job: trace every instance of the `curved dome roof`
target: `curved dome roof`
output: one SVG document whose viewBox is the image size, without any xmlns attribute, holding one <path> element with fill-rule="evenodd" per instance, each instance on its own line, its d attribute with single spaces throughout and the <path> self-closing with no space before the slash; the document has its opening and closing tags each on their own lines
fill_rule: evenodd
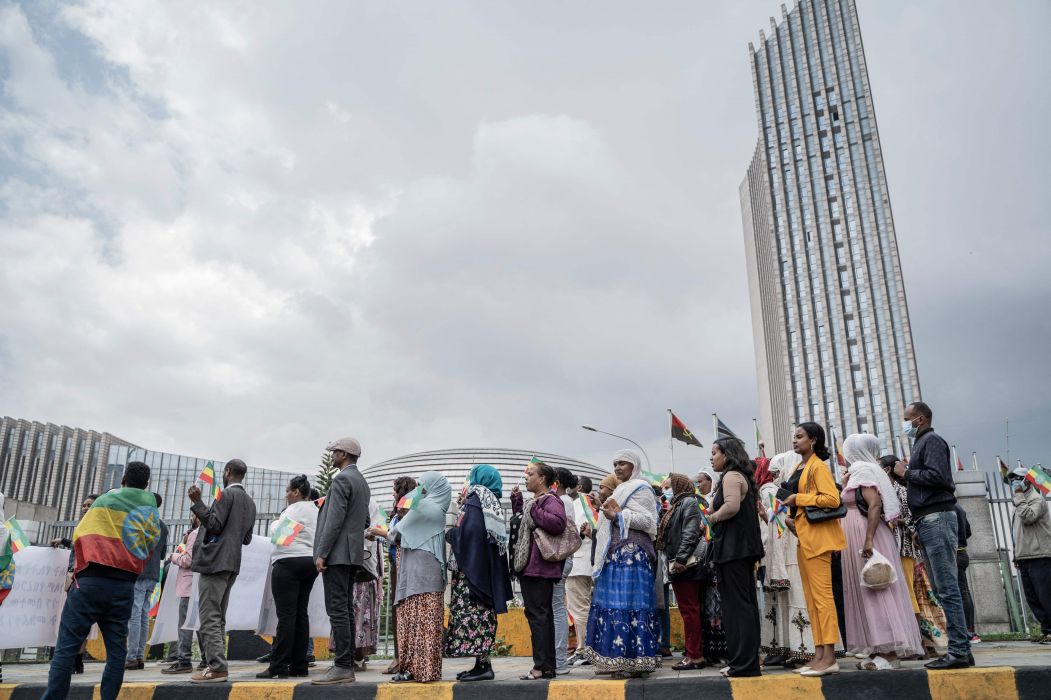
<svg viewBox="0 0 1051 700">
<path fill-rule="evenodd" d="M 450 481 L 455 494 L 459 491 L 473 466 L 479 464 L 490 464 L 500 471 L 504 483 L 503 504 L 509 506 L 509 493 L 515 484 L 521 485 L 526 465 L 535 456 L 549 465 L 566 468 L 578 476 L 589 476 L 596 484 L 610 472 L 588 463 L 566 457 L 538 451 L 498 448 L 464 448 L 421 452 L 398 457 L 372 465 L 358 467 L 368 483 L 372 494 L 377 503 L 389 511 L 393 505 L 393 483 L 396 478 L 407 475 L 417 479 L 426 471 L 439 471 Z"/>
</svg>

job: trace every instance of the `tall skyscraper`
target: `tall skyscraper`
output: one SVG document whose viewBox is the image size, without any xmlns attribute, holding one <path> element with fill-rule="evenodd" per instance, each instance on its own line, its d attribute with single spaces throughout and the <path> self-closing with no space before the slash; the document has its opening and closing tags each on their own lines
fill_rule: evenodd
<svg viewBox="0 0 1051 700">
<path fill-rule="evenodd" d="M 749 45 L 759 131 L 757 147 L 740 190 L 754 334 L 763 433 L 778 451 L 789 449 L 792 426 L 807 419 L 834 426 L 841 441 L 850 432 L 876 433 L 889 451 L 901 426 L 904 404 L 919 398 L 920 388 L 886 178 L 856 8 L 853 0 L 799 0 L 790 13 L 783 4 L 780 25 L 771 17 L 771 36 L 760 33 L 759 46 Z"/>
</svg>

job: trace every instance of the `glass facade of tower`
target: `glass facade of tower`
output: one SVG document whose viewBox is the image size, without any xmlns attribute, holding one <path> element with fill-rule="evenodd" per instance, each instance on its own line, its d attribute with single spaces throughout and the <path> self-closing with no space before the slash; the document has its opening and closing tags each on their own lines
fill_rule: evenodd
<svg viewBox="0 0 1051 700">
<path fill-rule="evenodd" d="M 777 23 L 771 18 L 771 36 L 760 33 L 759 46 L 749 46 L 760 135 L 741 193 L 763 428 L 779 451 L 789 448 L 791 427 L 805 419 L 833 425 L 840 440 L 852 431 L 878 434 L 887 450 L 893 450 L 905 403 L 919 399 L 920 389 L 895 232 L 856 8 L 853 0 L 802 0 Z"/>
</svg>

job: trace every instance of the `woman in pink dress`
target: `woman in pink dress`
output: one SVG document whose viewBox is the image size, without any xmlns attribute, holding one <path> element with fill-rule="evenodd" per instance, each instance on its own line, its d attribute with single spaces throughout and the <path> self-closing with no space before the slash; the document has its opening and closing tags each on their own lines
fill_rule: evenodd
<svg viewBox="0 0 1051 700">
<path fill-rule="evenodd" d="M 868 654 L 869 658 L 858 662 L 858 669 L 881 670 L 900 667 L 899 658 L 923 654 L 923 647 L 908 590 L 907 580 L 901 568 L 897 542 L 888 524 L 900 515 L 900 502 L 888 477 L 879 465 L 880 444 L 877 437 L 867 434 L 853 434 L 844 442 L 844 455 L 849 465 L 846 484 L 841 495 L 848 511 L 842 525 L 848 544 L 842 555 L 842 563 L 847 652 Z M 896 576 L 894 583 L 879 589 L 866 588 L 861 582 L 861 571 L 876 550 L 890 562 Z M 867 515 L 862 513 L 867 504 Z"/>
</svg>

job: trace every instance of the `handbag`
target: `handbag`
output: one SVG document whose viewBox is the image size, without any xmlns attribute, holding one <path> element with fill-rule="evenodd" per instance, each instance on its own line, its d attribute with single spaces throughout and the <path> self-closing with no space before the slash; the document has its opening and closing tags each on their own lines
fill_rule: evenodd
<svg viewBox="0 0 1051 700">
<path fill-rule="evenodd" d="M 580 548 L 582 541 L 574 522 L 567 514 L 566 525 L 561 533 L 553 535 L 539 528 L 533 529 L 533 537 L 537 544 L 541 556 L 545 561 L 554 562 L 564 561 L 570 557 Z"/>
<path fill-rule="evenodd" d="M 816 506 L 805 506 L 804 511 L 808 522 L 814 524 L 842 518 L 846 515 L 847 509 L 846 505 L 840 497 L 840 505 L 836 508 L 823 508 Z M 813 479 L 813 471 L 809 476 L 807 490 Z M 841 486 L 837 483 L 837 489 L 842 490 Z"/>
</svg>

